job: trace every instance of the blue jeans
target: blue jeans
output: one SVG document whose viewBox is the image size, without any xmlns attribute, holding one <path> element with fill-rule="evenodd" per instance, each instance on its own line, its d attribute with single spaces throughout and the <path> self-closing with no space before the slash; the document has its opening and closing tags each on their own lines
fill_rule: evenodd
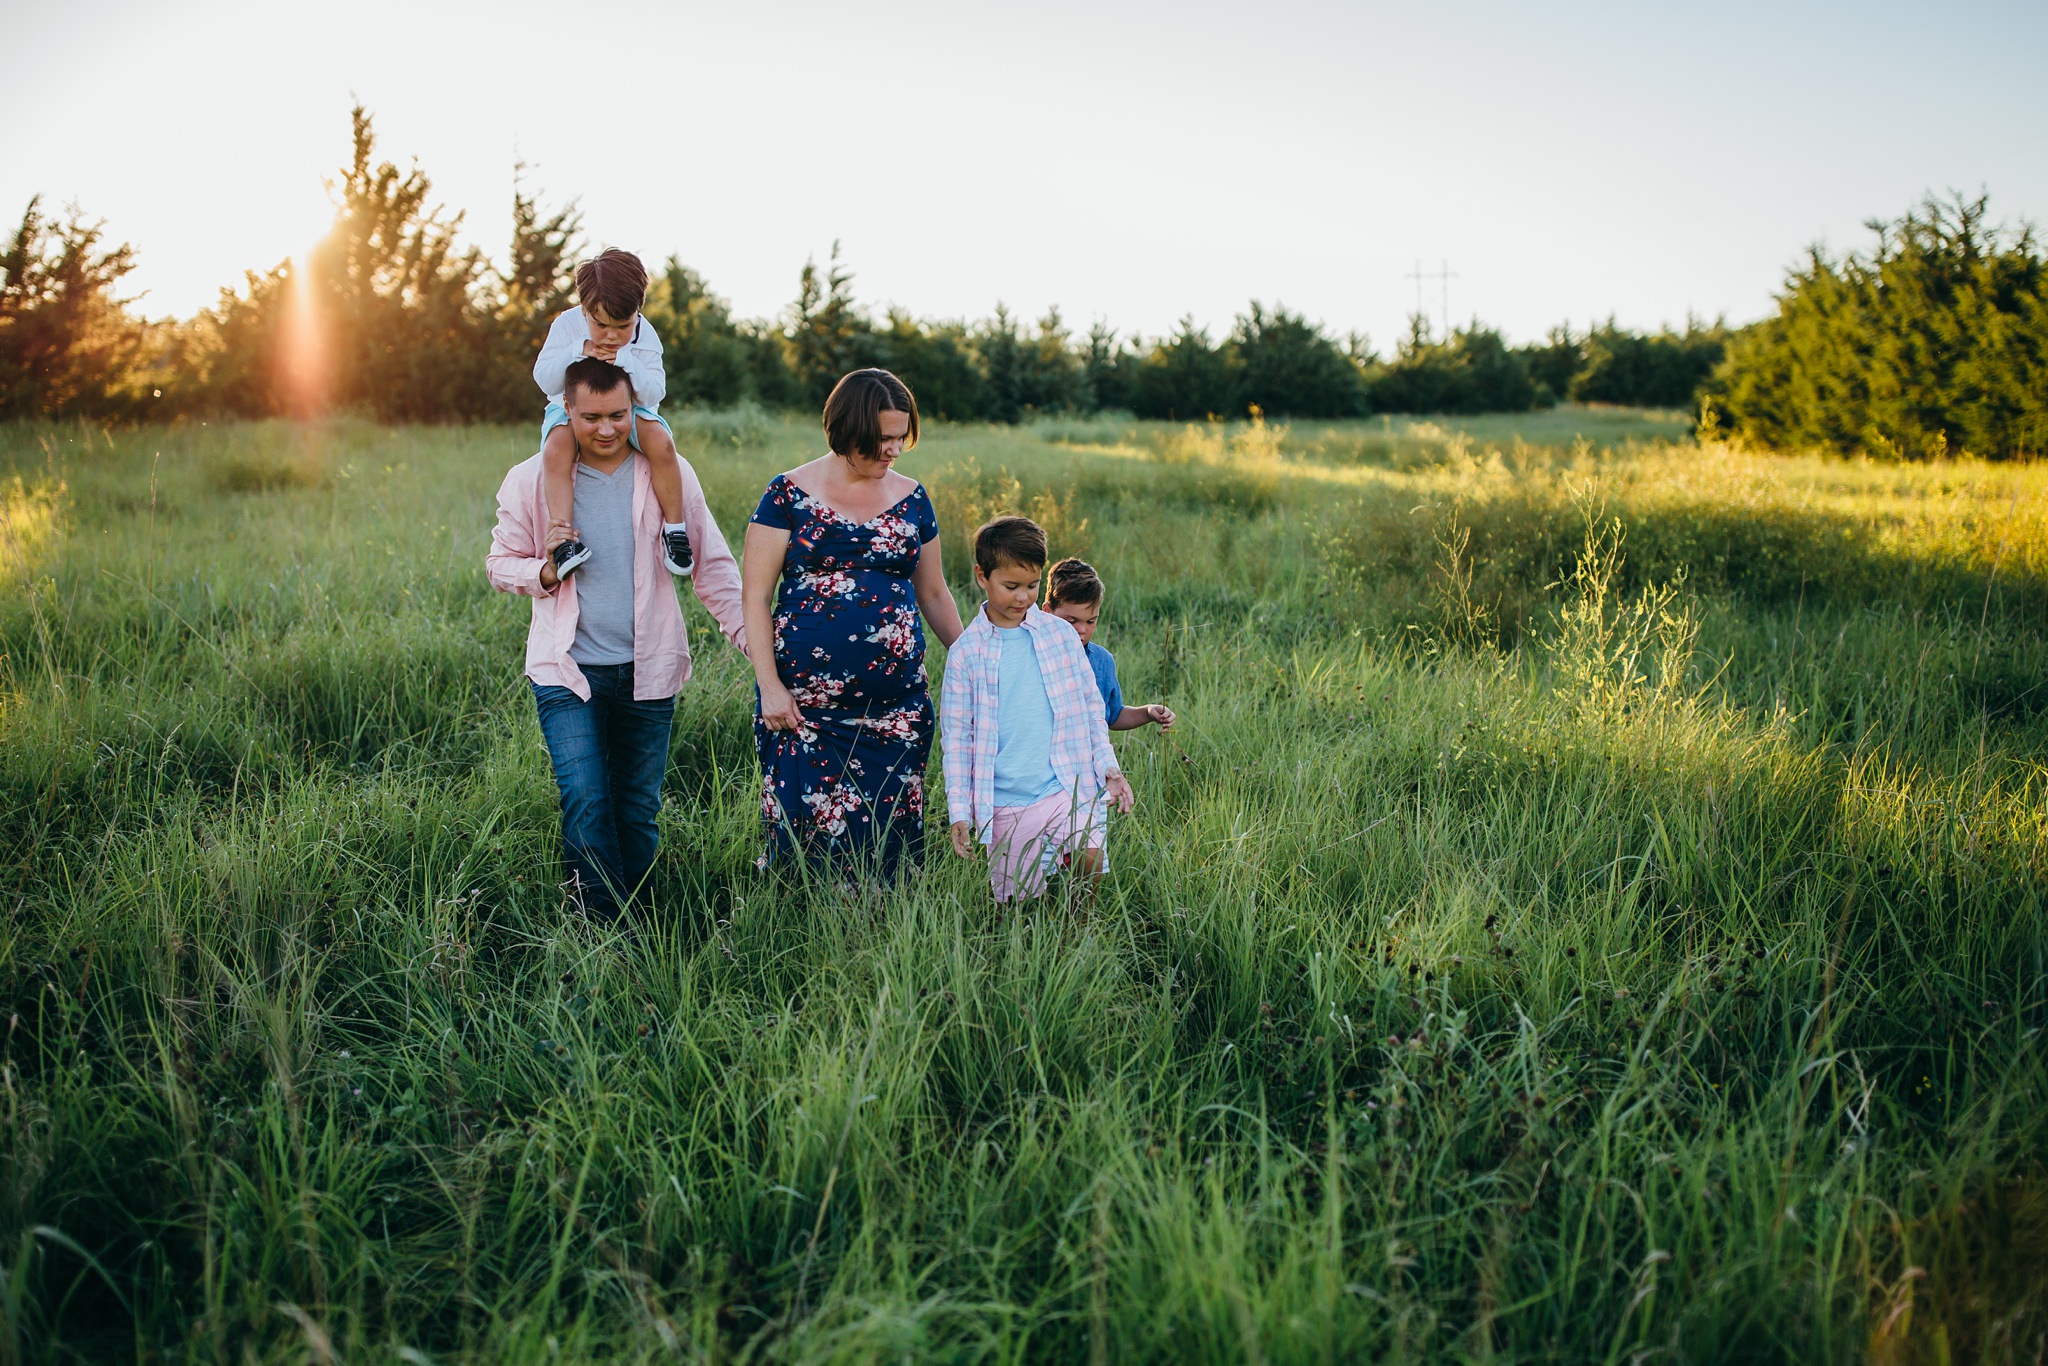
<svg viewBox="0 0 2048 1366">
<path fill-rule="evenodd" d="M 563 859 L 592 920 L 615 921 L 622 908 L 644 903 L 644 885 L 657 853 L 661 784 L 669 754 L 674 697 L 636 702 L 633 697 L 633 664 L 582 666 L 593 695 L 585 702 L 567 687 L 532 685 L 540 723 L 561 798 Z"/>
</svg>

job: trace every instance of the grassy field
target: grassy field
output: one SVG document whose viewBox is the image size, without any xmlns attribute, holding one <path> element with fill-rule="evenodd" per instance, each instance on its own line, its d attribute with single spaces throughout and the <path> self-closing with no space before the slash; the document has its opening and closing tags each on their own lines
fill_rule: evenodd
<svg viewBox="0 0 2048 1366">
<path fill-rule="evenodd" d="M 2048 1329 L 2048 1108 L 2043 893 L 2048 817 L 2048 479 L 2041 467 L 1896 466 L 1760 456 L 1690 441 L 1676 416 L 1567 409 L 1521 421 L 1169 428 L 1111 421 L 934 430 L 904 464 L 932 488 L 963 599 L 966 532 L 992 511 L 1028 511 L 1108 579 L 1104 632 L 1132 701 L 1170 701 L 1184 724 L 1118 740 L 1141 805 L 1116 831 L 1101 901 L 996 914 L 979 868 L 949 860 L 880 899 L 843 900 L 760 878 L 749 672 L 689 605 L 700 673 L 679 704 L 657 895 L 665 913 L 636 943 L 611 942 L 562 914 L 552 782 L 519 670 L 527 606 L 488 591 L 480 569 L 496 482 L 532 434 L 358 425 L 0 429 L 0 845 L 6 1040 L 0 1067 L 0 1361 L 703 1361 L 2038 1361 Z M 734 539 L 767 477 L 819 449 L 812 427 L 745 413 L 692 415 L 679 430 Z"/>
</svg>

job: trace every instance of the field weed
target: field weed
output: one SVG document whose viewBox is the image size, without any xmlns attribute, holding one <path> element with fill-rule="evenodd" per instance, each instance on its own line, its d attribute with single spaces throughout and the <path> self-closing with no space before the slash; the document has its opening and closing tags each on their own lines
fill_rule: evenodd
<svg viewBox="0 0 2048 1366">
<path fill-rule="evenodd" d="M 750 401 L 724 409 L 686 409 L 671 417 L 671 425 L 686 454 L 694 450 L 714 453 L 724 450 L 754 450 L 767 446 L 778 432 L 780 424 L 755 403 Z"/>
<path fill-rule="evenodd" d="M 973 534 L 980 525 L 996 517 L 1010 515 L 1028 516 L 1046 530 L 1050 556 L 1056 560 L 1070 555 L 1085 558 L 1092 552 L 1088 518 L 1081 510 L 1075 489 L 1060 491 L 1041 486 L 1026 494 L 1023 483 L 1004 466 L 985 472 L 977 458 L 971 457 L 944 466 L 933 473 L 928 486 L 946 543 L 960 547 L 954 570 L 955 577 L 971 578 Z"/>
<path fill-rule="evenodd" d="M 0 482 L 0 561 L 9 579 L 20 582 L 33 576 L 62 533 L 67 489 L 63 481 L 28 483 L 18 473 Z"/>
</svg>

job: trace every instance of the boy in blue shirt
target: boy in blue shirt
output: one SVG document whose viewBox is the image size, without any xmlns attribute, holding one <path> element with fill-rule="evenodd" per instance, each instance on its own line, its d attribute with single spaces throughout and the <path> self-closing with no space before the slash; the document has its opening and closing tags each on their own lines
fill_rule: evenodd
<svg viewBox="0 0 2048 1366">
<path fill-rule="evenodd" d="M 1031 520 L 1010 515 L 984 524 L 975 535 L 975 580 L 987 599 L 947 652 L 940 711 L 952 845 L 957 854 L 969 858 L 976 842 L 988 848 L 992 889 L 998 903 L 1040 896 L 1051 873 L 1064 866 L 1089 890 L 1105 866 L 1108 810 L 1129 812 L 1134 799 L 1108 740 L 1100 695 L 1082 642 L 1070 627 L 1034 605 L 1046 560 L 1045 532 Z"/>
<path fill-rule="evenodd" d="M 1104 704 L 1107 729 L 1126 732 L 1154 723 L 1165 729 L 1173 727 L 1176 715 L 1164 704 L 1124 705 L 1113 654 L 1093 640 L 1106 590 L 1095 570 L 1085 562 L 1071 556 L 1053 565 L 1048 573 L 1045 611 L 1068 622 L 1083 643 Z"/>
</svg>

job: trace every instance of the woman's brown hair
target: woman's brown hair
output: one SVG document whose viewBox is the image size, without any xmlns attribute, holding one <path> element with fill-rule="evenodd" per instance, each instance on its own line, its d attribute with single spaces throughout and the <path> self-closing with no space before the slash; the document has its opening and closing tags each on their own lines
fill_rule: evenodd
<svg viewBox="0 0 2048 1366">
<path fill-rule="evenodd" d="M 1083 606 L 1100 604 L 1104 595 L 1104 585 L 1092 566 L 1078 558 L 1068 557 L 1052 565 L 1047 575 L 1047 592 L 1044 607 L 1048 611 L 1062 604 Z"/>
<path fill-rule="evenodd" d="M 904 444 L 906 450 L 916 445 L 919 434 L 919 418 L 914 396 L 899 378 L 885 369 L 870 368 L 849 372 L 836 383 L 824 406 L 823 423 L 830 449 L 837 454 L 875 456 L 882 441 L 878 416 L 885 411 L 907 413 L 909 423 Z"/>
</svg>

